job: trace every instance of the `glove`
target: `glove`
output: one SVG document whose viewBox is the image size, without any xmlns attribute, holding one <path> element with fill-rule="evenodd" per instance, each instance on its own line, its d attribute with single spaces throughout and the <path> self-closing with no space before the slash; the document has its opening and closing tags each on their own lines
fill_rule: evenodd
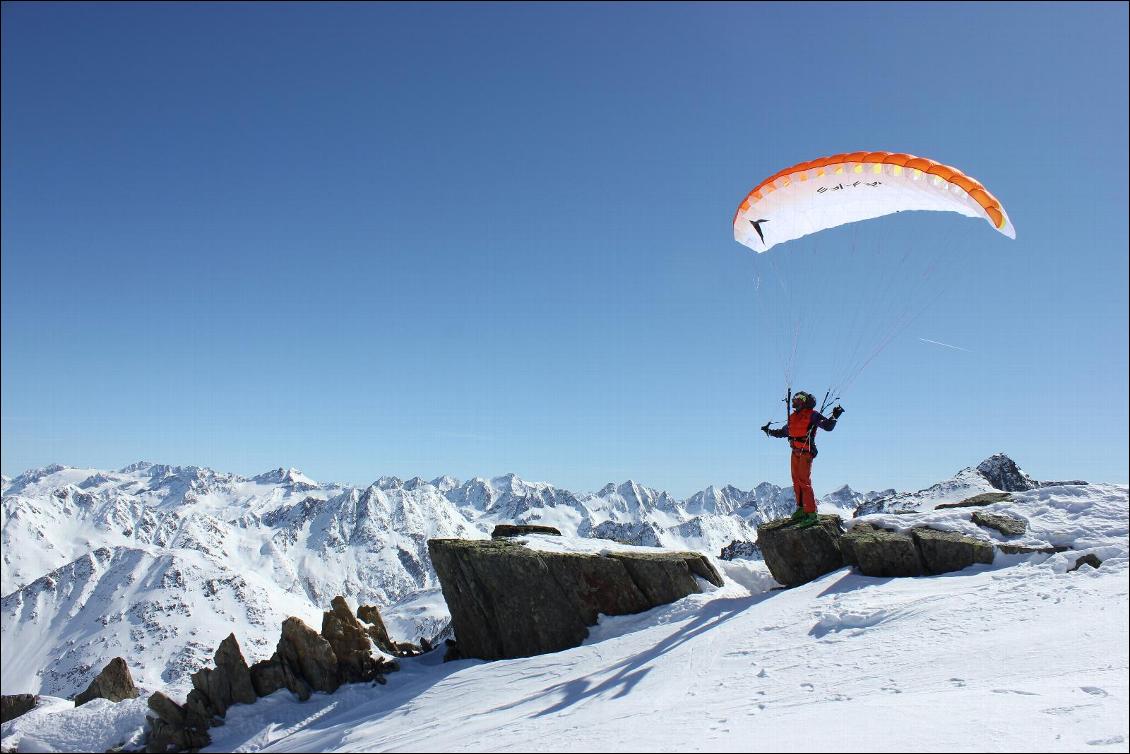
<svg viewBox="0 0 1130 754">
<path fill-rule="evenodd" d="M 761 430 L 767 434 L 768 434 L 769 430 L 770 424 L 768 421 L 766 424 L 761 427 Z"/>
<path fill-rule="evenodd" d="M 844 413 L 844 409 L 838 405 L 833 408 L 832 413 L 832 419 L 838 419 L 841 414 Z"/>
</svg>

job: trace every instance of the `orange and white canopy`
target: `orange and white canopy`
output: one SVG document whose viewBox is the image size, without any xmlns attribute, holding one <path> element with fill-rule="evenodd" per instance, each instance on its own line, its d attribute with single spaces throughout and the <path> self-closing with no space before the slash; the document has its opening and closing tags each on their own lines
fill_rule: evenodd
<svg viewBox="0 0 1130 754">
<path fill-rule="evenodd" d="M 1001 203 L 978 182 L 955 168 L 928 159 L 901 153 L 879 152 L 856 152 L 836 155 L 798 164 L 779 172 L 757 185 L 740 204 L 734 218 L 734 234 L 737 241 L 760 253 L 778 244 L 836 226 L 909 210 L 952 211 L 972 218 L 983 218 L 1004 235 L 1015 239 L 1015 231 Z"/>
</svg>

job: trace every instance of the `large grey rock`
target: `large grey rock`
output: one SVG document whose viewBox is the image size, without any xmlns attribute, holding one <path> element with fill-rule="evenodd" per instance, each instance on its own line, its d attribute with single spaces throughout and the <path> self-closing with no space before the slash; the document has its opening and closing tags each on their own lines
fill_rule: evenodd
<svg viewBox="0 0 1130 754">
<path fill-rule="evenodd" d="M 123 658 L 118 657 L 111 660 L 85 690 L 75 697 L 75 703 L 76 707 L 96 698 L 105 698 L 113 702 L 118 702 L 126 699 L 137 698 L 139 693 L 133 681 L 127 665 Z"/>
<path fill-rule="evenodd" d="M 980 526 L 994 529 L 1007 536 L 1020 536 L 1026 532 L 1027 525 L 1025 521 L 1014 517 L 1000 514 L 992 514 L 981 511 L 975 511 L 972 515 L 972 521 Z"/>
<path fill-rule="evenodd" d="M 842 520 L 836 515 L 820 515 L 818 524 L 799 530 L 790 519 L 785 518 L 766 523 L 758 527 L 758 542 L 766 563 L 775 580 L 785 586 L 794 586 L 805 583 L 843 566 L 844 562 L 839 543 L 843 530 Z"/>
<path fill-rule="evenodd" d="M 594 625 L 598 614 L 619 615 L 643 611 L 699 591 L 694 575 L 699 575 L 721 586 L 722 580 L 708 560 L 698 553 L 618 553 L 607 556 L 577 553 L 537 552 L 507 539 L 487 540 L 433 539 L 427 545 L 451 614 L 460 656 L 490 659 L 529 656 L 578 646 L 588 634 L 588 626 Z"/>
<path fill-rule="evenodd" d="M 992 564 L 994 556 L 994 547 L 992 543 L 963 535 L 956 532 L 940 531 L 923 527 L 915 527 L 911 532 L 922 558 L 926 571 L 932 574 L 946 573 L 961 570 L 976 563 Z"/>
<path fill-rule="evenodd" d="M 901 577 L 922 575 L 925 569 L 914 539 L 911 535 L 879 528 L 869 524 L 858 524 L 844 534 L 839 542 L 845 562 L 855 566 L 863 575 L 879 577 Z"/>
<path fill-rule="evenodd" d="M 22 694 L 6 695 L 0 696 L 0 723 L 9 721 L 26 713 L 35 708 L 38 698 L 35 694 Z"/>
</svg>

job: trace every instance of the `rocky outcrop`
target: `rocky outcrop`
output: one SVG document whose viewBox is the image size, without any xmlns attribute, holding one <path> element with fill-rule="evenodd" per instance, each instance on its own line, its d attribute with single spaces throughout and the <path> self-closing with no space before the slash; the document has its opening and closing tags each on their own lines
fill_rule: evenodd
<svg viewBox="0 0 1130 754">
<path fill-rule="evenodd" d="M 561 532 L 554 527 L 541 525 L 520 525 L 498 524 L 494 528 L 491 534 L 492 538 L 501 538 L 525 535 L 536 534 L 552 535 L 561 536 Z"/>
<path fill-rule="evenodd" d="M 303 702 L 315 691 L 332 693 L 343 683 L 370 681 L 384 683 L 384 674 L 398 669 L 397 663 L 381 656 L 373 657 L 371 630 L 360 623 L 341 596 L 332 600 L 331 611 L 324 613 L 322 634 L 315 632 L 295 616 L 284 621 L 276 650 L 270 658 L 248 667 L 233 633 L 223 640 L 214 654 L 215 668 L 202 668 L 192 675 L 193 687 L 182 706 L 161 693 L 153 694 L 148 703 L 150 711 L 146 751 L 157 752 L 197 750 L 211 743 L 207 728 L 221 724 L 232 704 L 248 704 L 286 687 Z M 369 616 L 380 621 L 379 611 L 372 607 Z"/>
<path fill-rule="evenodd" d="M 1021 536 L 1027 531 L 1027 522 L 1009 515 L 987 513 L 983 511 L 975 511 L 972 515 L 972 521 L 980 526 L 993 529 L 1007 536 Z"/>
<path fill-rule="evenodd" d="M 653 553 L 620 552 L 603 555 L 536 551 L 506 539 L 490 540 L 433 539 L 428 542 L 429 552 L 451 614 L 459 655 L 489 660 L 537 655 L 580 645 L 599 614 L 618 615 L 641 612 L 700 591 L 695 575 L 720 586 L 723 579 L 702 554 L 669 552 Z"/>
<path fill-rule="evenodd" d="M 22 694 L 6 695 L 0 696 L 0 723 L 7 722 L 26 713 L 35 708 L 38 700 L 38 696 L 31 694 Z"/>
<path fill-rule="evenodd" d="M 120 657 L 116 657 L 108 663 L 86 689 L 75 697 L 75 705 L 79 706 L 96 698 L 105 698 L 115 703 L 127 699 L 137 698 L 139 693 L 133 681 L 127 665 L 124 659 Z"/>
<path fill-rule="evenodd" d="M 911 535 L 879 528 L 869 524 L 859 524 L 845 533 L 840 541 L 845 563 L 855 566 L 863 575 L 879 577 L 901 577 L 922 575 L 926 570 L 914 539 Z"/>
<path fill-rule="evenodd" d="M 844 530 L 841 518 L 836 515 L 820 515 L 818 524 L 799 530 L 789 518 L 780 519 L 758 526 L 758 544 L 761 548 L 766 564 L 775 580 L 785 586 L 794 586 L 805 583 L 843 566 L 844 561 L 839 542 Z"/>
<path fill-rule="evenodd" d="M 882 577 L 899 577 L 946 573 L 961 570 L 976 563 L 992 563 L 994 555 L 994 543 L 953 532 L 940 531 L 924 527 L 917 527 L 907 532 L 893 531 L 862 523 L 849 530 L 840 540 L 845 563 L 855 566 L 863 575 Z"/>
<path fill-rule="evenodd" d="M 1011 501 L 1012 497 L 1010 493 L 1006 492 L 991 492 L 977 495 L 955 503 L 946 503 L 938 504 L 935 508 L 936 510 L 967 507 L 977 507 L 986 506 L 994 503 Z"/>
<path fill-rule="evenodd" d="M 324 613 L 321 633 L 328 643 L 337 660 L 338 677 L 342 683 L 353 683 L 377 680 L 384 681 L 384 674 L 398 669 L 396 663 L 373 656 L 373 642 L 370 633 L 353 614 L 343 597 L 337 596 L 332 601 L 330 611 Z"/>
</svg>

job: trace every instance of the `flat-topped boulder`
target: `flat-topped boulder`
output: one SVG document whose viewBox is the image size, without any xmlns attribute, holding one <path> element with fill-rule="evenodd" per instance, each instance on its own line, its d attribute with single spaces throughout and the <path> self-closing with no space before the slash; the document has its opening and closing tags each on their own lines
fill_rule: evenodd
<svg viewBox="0 0 1130 754">
<path fill-rule="evenodd" d="M 758 526 L 758 543 L 766 564 L 775 580 L 785 586 L 794 586 L 808 582 L 843 566 L 844 561 L 840 546 L 840 538 L 844 531 L 841 518 L 836 515 L 819 515 L 817 525 L 800 528 L 789 518 L 778 519 Z"/>
<path fill-rule="evenodd" d="M 921 575 L 926 571 L 914 539 L 910 534 L 884 529 L 865 523 L 854 526 L 844 534 L 840 541 L 845 563 L 855 566 L 863 575 L 879 577 L 900 577 Z"/>
<path fill-rule="evenodd" d="M 696 576 L 721 587 L 722 578 L 703 554 L 687 552 L 662 552 L 612 551 L 599 553 L 538 550 L 508 539 L 477 540 L 435 539 L 428 541 L 429 553 L 450 611 L 459 655 L 489 660 L 537 655 L 579 646 L 600 614 L 619 615 L 641 612 L 701 591 Z"/>
</svg>

